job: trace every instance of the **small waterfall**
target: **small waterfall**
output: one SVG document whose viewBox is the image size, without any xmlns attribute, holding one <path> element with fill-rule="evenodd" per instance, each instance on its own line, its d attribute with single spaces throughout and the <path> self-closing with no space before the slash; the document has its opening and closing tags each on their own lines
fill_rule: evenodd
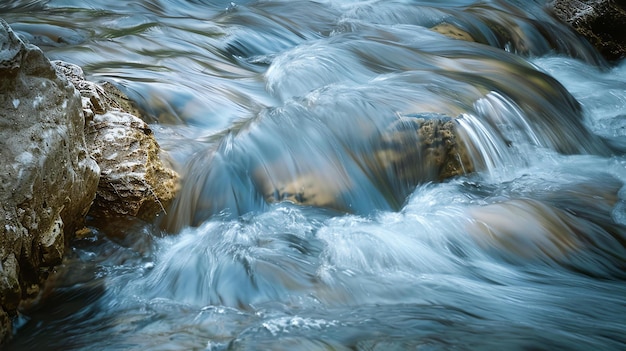
<svg viewBox="0 0 626 351">
<path fill-rule="evenodd" d="M 268 203 L 285 201 L 337 210 L 341 212 L 366 214 L 376 210 L 399 210 L 416 185 L 480 171 L 494 174 L 527 162 L 532 148 L 544 148 L 567 154 L 588 153 L 607 155 L 611 152 L 602 139 L 592 134 L 583 123 L 582 111 L 574 98 L 556 81 L 519 58 L 503 51 L 452 40 L 443 41 L 430 31 L 409 34 L 403 27 L 390 33 L 380 28 L 360 29 L 366 34 L 343 33 L 302 44 L 275 57 L 265 73 L 268 92 L 283 103 L 274 107 L 267 107 L 216 137 L 189 163 L 184 190 L 174 207 L 167 226 L 176 231 L 187 225 L 198 225 L 213 215 L 226 212 L 236 216 L 249 212 L 263 211 Z M 420 36 L 424 40 L 405 43 L 403 37 Z"/>
<path fill-rule="evenodd" d="M 626 133 L 626 62 L 610 67 L 589 44 L 545 12 L 545 1 L 498 0 L 306 1 L 143 0 L 121 3 L 104 0 L 44 0 L 0 4 L 3 18 L 24 38 L 41 47 L 49 57 L 79 64 L 91 80 L 108 79 L 134 100 L 183 177 L 182 191 L 166 215 L 148 223 L 136 218 L 89 218 L 89 233 L 70 242 L 67 256 L 35 304 L 22 307 L 8 350 L 42 349 L 91 350 L 143 349 L 148 350 L 399 350 L 414 349 L 539 350 L 623 349 L 626 344 L 624 320 L 626 288 L 626 163 L 623 138 Z"/>
</svg>

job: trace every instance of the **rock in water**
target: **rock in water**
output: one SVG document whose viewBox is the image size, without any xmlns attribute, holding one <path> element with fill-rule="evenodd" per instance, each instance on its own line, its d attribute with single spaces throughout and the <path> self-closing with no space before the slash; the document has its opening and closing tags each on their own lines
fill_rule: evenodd
<svg viewBox="0 0 626 351">
<path fill-rule="evenodd" d="M 0 340 L 5 339 L 11 332 L 10 317 L 14 315 L 21 300 L 36 295 L 40 284 L 51 267 L 61 262 L 66 239 L 82 226 L 82 221 L 94 198 L 99 178 L 99 167 L 90 156 L 85 144 L 85 121 L 82 112 L 80 96 L 71 83 L 59 73 L 38 48 L 24 43 L 17 37 L 5 21 L 0 21 L 0 122 Z"/>
<path fill-rule="evenodd" d="M 101 178 L 93 211 L 106 215 L 129 215 L 144 218 L 151 218 L 161 212 L 165 212 L 168 204 L 175 196 L 178 182 L 178 175 L 172 170 L 164 166 L 159 156 L 159 147 L 148 125 L 136 116 L 122 111 L 109 111 L 104 114 L 96 114 L 90 125 L 88 137 L 93 154 L 102 170 Z"/>
<path fill-rule="evenodd" d="M 475 171 L 475 167 L 468 150 L 469 144 L 460 139 L 452 117 L 436 114 L 418 115 L 400 117 L 385 129 L 370 136 L 372 149 L 365 153 L 355 152 L 354 158 L 360 169 L 366 169 L 371 179 L 382 188 L 396 188 L 386 199 L 397 209 L 401 206 L 408 192 L 417 184 L 429 181 L 440 181 Z M 269 176 L 263 170 L 264 166 L 253 171 L 255 183 L 259 185 L 266 201 L 270 203 L 287 200 L 302 205 L 323 207 L 350 212 L 350 205 L 342 203 L 339 194 L 355 190 L 350 188 L 349 183 L 337 184 L 322 181 L 319 173 L 312 172 L 301 174 L 288 174 L 280 176 L 276 170 Z M 401 185 L 409 185 L 407 189 L 396 189 Z M 272 165 L 279 169 L 284 166 Z"/>
<path fill-rule="evenodd" d="M 63 72 L 79 91 L 82 97 L 84 111 L 87 121 L 87 140 L 91 155 L 95 158 L 101 170 L 101 176 L 96 198 L 91 212 L 97 216 L 129 215 L 149 219 L 164 211 L 177 192 L 179 175 L 162 161 L 160 148 L 149 126 L 137 116 L 138 112 L 134 109 L 122 92 L 109 83 L 100 85 L 86 80 L 80 67 L 66 62 L 54 61 L 59 70 Z"/>
<path fill-rule="evenodd" d="M 613 0 L 555 0 L 550 3 L 549 6 L 555 17 L 567 23 L 599 50 L 604 57 L 610 60 L 618 60 L 626 57 L 626 11 L 623 4 Z"/>
</svg>

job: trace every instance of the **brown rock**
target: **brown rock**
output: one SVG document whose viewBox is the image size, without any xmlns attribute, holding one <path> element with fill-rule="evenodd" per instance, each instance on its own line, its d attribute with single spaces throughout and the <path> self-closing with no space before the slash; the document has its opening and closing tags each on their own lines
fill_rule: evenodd
<svg viewBox="0 0 626 351">
<path fill-rule="evenodd" d="M 443 115 L 432 114 L 419 117 L 403 117 L 391 125 L 380 134 L 376 133 L 371 143 L 376 147 L 371 154 L 357 155 L 355 159 L 364 160 L 366 169 L 373 174 L 373 178 L 379 179 L 384 183 L 405 184 L 407 188 L 401 187 L 388 199 L 393 204 L 401 204 L 412 188 L 417 184 L 432 181 L 440 181 L 474 171 L 474 166 L 464 141 L 459 138 L 453 119 Z M 323 172 L 298 174 L 295 176 L 277 177 L 275 173 L 273 178 L 267 180 L 264 172 L 256 171 L 255 175 L 256 183 L 260 184 L 266 201 L 273 202 L 287 200 L 298 204 L 330 208 L 344 211 L 348 210 L 338 202 L 339 194 L 351 191 L 355 184 L 334 182 L 330 179 L 323 179 Z M 388 185 L 384 187 L 396 188 Z"/>
<path fill-rule="evenodd" d="M 396 175 L 400 181 L 412 184 L 433 180 L 442 180 L 474 171 L 474 167 L 464 145 L 457 137 L 457 133 L 453 119 L 442 115 L 434 115 L 429 117 L 404 117 L 393 125 L 382 135 L 380 147 L 376 154 L 375 161 L 386 169 Z"/>
<path fill-rule="evenodd" d="M 94 197 L 98 181 L 99 168 L 86 149 L 84 135 L 85 121 L 82 113 L 80 96 L 64 76 L 60 75 L 37 47 L 25 44 L 15 35 L 6 22 L 0 20 L 0 122 L 0 297 L 0 341 L 8 336 L 11 330 L 9 316 L 14 315 L 21 300 L 35 295 L 41 282 L 46 278 L 49 269 L 61 261 L 67 239 L 80 227 Z"/>
<path fill-rule="evenodd" d="M 93 209 L 95 213 L 107 215 L 127 215 L 150 218 L 161 212 L 165 212 L 168 205 L 175 196 L 178 186 L 178 175 L 172 169 L 165 167 L 159 156 L 160 149 L 148 125 L 136 116 L 117 110 L 112 110 L 102 114 L 96 114 L 89 127 L 90 132 L 87 137 L 93 155 L 101 168 L 101 179 Z"/>
<path fill-rule="evenodd" d="M 475 42 L 474 38 L 468 32 L 461 29 L 451 24 L 447 23 L 442 23 L 430 28 L 434 31 L 447 36 L 453 39 L 462 40 L 470 42 Z"/>
<path fill-rule="evenodd" d="M 75 65 L 55 60 L 58 69 L 62 71 L 80 92 L 83 103 L 83 109 L 88 121 L 87 128 L 87 139 L 90 151 L 101 169 L 101 176 L 97 194 L 92 210 L 95 215 L 129 215 L 149 219 L 161 212 L 165 212 L 168 205 L 175 196 L 178 189 L 178 174 L 163 162 L 160 149 L 149 126 L 134 114 L 138 113 L 127 97 L 110 83 L 98 84 L 85 80 L 82 69 Z"/>
</svg>

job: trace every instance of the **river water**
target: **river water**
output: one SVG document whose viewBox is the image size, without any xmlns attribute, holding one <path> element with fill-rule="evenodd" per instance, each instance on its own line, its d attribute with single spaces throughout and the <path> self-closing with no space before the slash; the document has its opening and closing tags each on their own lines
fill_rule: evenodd
<svg viewBox="0 0 626 351">
<path fill-rule="evenodd" d="M 1 3 L 0 14 L 22 38 L 41 47 L 48 57 L 81 65 L 90 81 L 110 80 L 136 101 L 183 180 L 181 195 L 166 213 L 150 223 L 131 218 L 89 219 L 91 233 L 71 243 L 71 250 L 36 304 L 23 306 L 9 350 L 623 350 L 626 344 L 626 62 L 606 63 L 586 43 L 545 14 L 542 1 L 357 1 L 345 0 L 295 1 L 36 0 Z M 432 121 L 435 131 L 457 133 L 456 143 L 466 152 L 441 155 L 441 144 L 417 124 Z M 457 173 L 444 175 L 439 160 L 452 157 Z"/>
</svg>

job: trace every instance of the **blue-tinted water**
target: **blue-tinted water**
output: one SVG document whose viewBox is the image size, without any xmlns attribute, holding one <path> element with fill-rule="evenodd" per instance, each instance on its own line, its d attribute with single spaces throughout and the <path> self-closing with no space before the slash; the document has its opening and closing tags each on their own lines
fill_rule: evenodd
<svg viewBox="0 0 626 351">
<path fill-rule="evenodd" d="M 151 223 L 129 218 L 90 220 L 91 234 L 72 243 L 71 251 L 35 306 L 24 306 L 9 350 L 485 350 L 624 349 L 626 345 L 626 189 L 626 63 L 607 64 L 586 43 L 545 14 L 542 1 L 269 1 L 49 1 L 16 1 L 0 5 L 0 15 L 25 39 L 41 47 L 48 56 L 81 65 L 91 80 L 111 80 L 138 102 L 160 143 L 184 179 L 181 195 L 167 213 Z M 475 170 L 443 180 L 436 148 L 417 148 L 427 137 L 416 132 L 415 123 L 426 120 L 451 122 Z M 469 35 L 473 42 L 441 35 Z"/>
</svg>

